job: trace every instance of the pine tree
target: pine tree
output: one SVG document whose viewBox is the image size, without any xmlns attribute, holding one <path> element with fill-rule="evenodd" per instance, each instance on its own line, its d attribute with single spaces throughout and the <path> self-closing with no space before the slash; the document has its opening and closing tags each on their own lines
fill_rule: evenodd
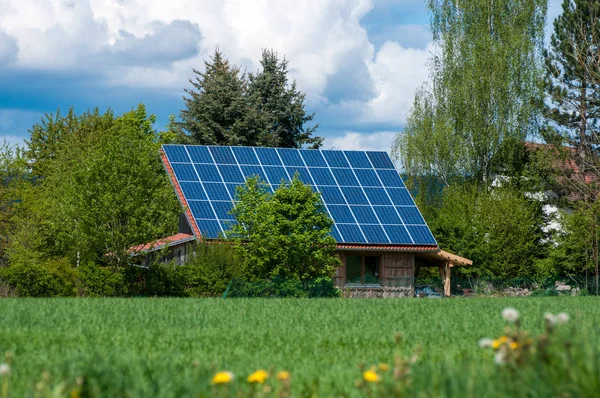
<svg viewBox="0 0 600 398">
<path fill-rule="evenodd" d="M 191 141 L 196 144 L 213 145 L 253 145 L 255 141 L 251 133 L 242 129 L 248 108 L 245 100 L 246 84 L 245 75 L 241 73 L 239 67 L 231 64 L 217 48 L 209 61 L 205 61 L 205 73 L 194 69 L 195 78 L 189 80 L 194 88 L 184 90 L 190 97 L 184 97 L 186 108 L 181 111 L 181 126 L 190 136 Z"/>
<path fill-rule="evenodd" d="M 312 137 L 317 128 L 317 125 L 305 127 L 305 123 L 313 121 L 315 113 L 306 113 L 304 102 L 305 94 L 297 90 L 296 81 L 288 85 L 288 62 L 285 58 L 280 61 L 277 54 L 272 50 L 263 50 L 261 62 L 262 71 L 249 75 L 249 99 L 253 113 L 251 117 L 260 132 L 259 144 L 264 146 L 297 148 L 308 147 L 316 149 L 322 145 L 323 137 Z"/>
<path fill-rule="evenodd" d="M 598 44 L 600 44 L 600 0 L 564 0 L 562 6 L 563 12 L 554 22 L 554 32 L 551 38 L 550 47 L 544 54 L 548 73 L 546 89 L 550 99 L 548 117 L 555 123 L 562 142 L 576 149 L 576 161 L 582 174 L 597 172 L 597 147 L 600 142 L 597 135 L 600 116 L 600 86 L 598 56 Z"/>
</svg>

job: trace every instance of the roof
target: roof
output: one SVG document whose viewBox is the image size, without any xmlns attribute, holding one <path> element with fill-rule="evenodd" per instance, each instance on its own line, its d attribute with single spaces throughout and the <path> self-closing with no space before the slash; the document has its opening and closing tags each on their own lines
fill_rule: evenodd
<svg viewBox="0 0 600 398">
<path fill-rule="evenodd" d="M 362 245 L 408 246 L 437 246 L 435 239 L 386 151 L 366 151 L 312 150 L 303 149 L 230 146 L 175 145 L 163 145 L 161 157 L 193 232 L 200 240 L 226 237 L 230 223 L 234 221 L 231 212 L 236 200 L 236 190 L 250 176 L 258 174 L 273 192 L 283 181 L 290 181 L 296 173 L 302 181 L 321 194 L 325 209 L 334 222 L 332 234 L 338 243 Z"/>
<path fill-rule="evenodd" d="M 576 148 L 564 146 L 559 150 L 553 144 L 546 144 L 526 142 L 525 145 L 526 149 L 532 152 L 539 150 L 544 150 L 549 151 L 555 156 L 552 162 L 554 167 L 567 175 L 572 180 L 588 184 L 593 182 L 597 179 L 594 173 L 584 172 L 583 173 L 578 163 L 580 156 Z"/>
<path fill-rule="evenodd" d="M 473 264 L 472 260 L 459 256 L 443 250 L 440 250 L 436 252 L 423 253 L 419 255 L 430 260 L 445 262 L 448 262 L 451 267 L 459 265 L 464 266 L 469 266 Z"/>
<path fill-rule="evenodd" d="M 151 242 L 130 247 L 128 251 L 133 254 L 143 253 L 155 251 L 163 249 L 163 248 L 178 245 L 186 242 L 193 241 L 196 239 L 194 235 L 192 235 L 181 233 L 180 233 Z"/>
</svg>

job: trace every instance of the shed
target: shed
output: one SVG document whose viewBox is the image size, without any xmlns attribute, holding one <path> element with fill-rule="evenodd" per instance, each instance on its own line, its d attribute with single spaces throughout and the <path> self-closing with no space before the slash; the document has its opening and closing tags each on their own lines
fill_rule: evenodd
<svg viewBox="0 0 600 398">
<path fill-rule="evenodd" d="M 472 265 L 471 261 L 441 250 L 411 196 L 386 152 L 370 151 L 309 150 L 282 148 L 164 145 L 161 151 L 161 158 L 185 213 L 179 226 L 182 232 L 191 233 L 199 242 L 212 240 L 226 235 L 229 212 L 234 205 L 236 187 L 243 184 L 249 176 L 258 175 L 275 190 L 283 180 L 290 181 L 294 174 L 298 173 L 302 181 L 320 193 L 326 210 L 334 222 L 332 234 L 337 242 L 337 251 L 344 265 L 336 270 L 334 281 L 349 297 L 413 297 L 415 272 L 421 266 L 438 266 L 444 280 L 445 294 L 449 295 L 451 267 L 462 265 Z"/>
</svg>

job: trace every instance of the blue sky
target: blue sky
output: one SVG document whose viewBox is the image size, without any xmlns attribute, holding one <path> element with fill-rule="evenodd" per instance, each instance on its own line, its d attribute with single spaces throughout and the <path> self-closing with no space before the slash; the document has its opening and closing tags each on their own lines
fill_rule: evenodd
<svg viewBox="0 0 600 398">
<path fill-rule="evenodd" d="M 102 111 L 110 107 L 118 114 L 128 110 L 143 102 L 158 118 L 156 128 L 163 128 L 170 114 L 178 115 L 183 105 L 182 96 L 194 68 L 203 69 L 203 61 L 218 45 L 231 61 L 251 71 L 257 69 L 261 48 L 271 48 L 290 59 L 291 75 L 306 94 L 308 110 L 317 112 L 318 134 L 326 137 L 325 148 L 389 150 L 395 135 L 402 130 L 416 88 L 429 78 L 426 63 L 431 53 L 428 15 L 424 0 L 317 0 L 272 2 L 263 0 L 204 0 L 0 0 L 0 136 L 12 143 L 22 143 L 28 136 L 27 130 L 47 112 L 66 111 L 72 105 L 78 113 L 98 106 Z M 560 0 L 550 0 L 549 22 L 560 12 Z"/>
</svg>

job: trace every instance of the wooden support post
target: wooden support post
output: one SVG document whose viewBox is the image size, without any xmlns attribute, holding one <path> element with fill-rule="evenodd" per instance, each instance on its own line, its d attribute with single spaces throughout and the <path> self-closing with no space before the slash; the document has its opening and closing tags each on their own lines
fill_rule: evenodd
<svg viewBox="0 0 600 398">
<path fill-rule="evenodd" d="M 445 273 L 444 284 L 444 295 L 449 298 L 451 291 L 450 292 L 451 269 L 450 262 L 446 262 L 444 266 Z"/>
</svg>

